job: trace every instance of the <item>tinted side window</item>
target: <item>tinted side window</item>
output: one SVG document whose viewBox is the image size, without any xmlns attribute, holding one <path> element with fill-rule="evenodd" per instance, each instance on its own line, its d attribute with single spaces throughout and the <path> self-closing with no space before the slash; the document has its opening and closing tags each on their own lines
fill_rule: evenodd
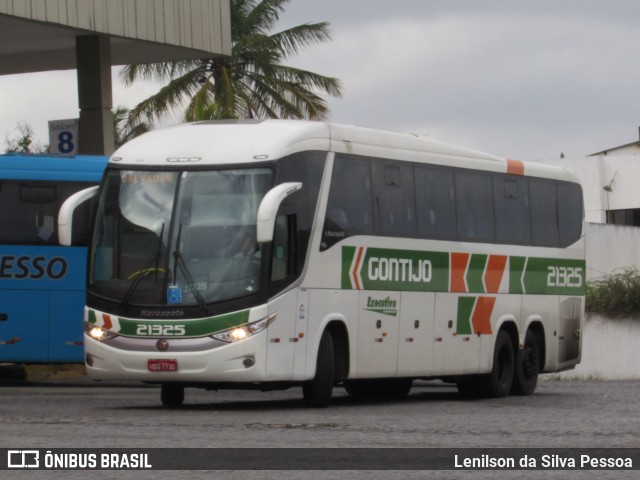
<svg viewBox="0 0 640 480">
<path fill-rule="evenodd" d="M 494 177 L 494 194 L 496 225 L 496 239 L 498 242 L 522 244 L 526 244 L 531 241 L 530 220 L 528 189 L 528 182 L 523 178 L 514 178 L 501 175 Z"/>
<path fill-rule="evenodd" d="M 367 159 L 359 157 L 342 155 L 337 154 L 334 163 L 325 220 L 323 230 L 321 250 L 326 250 L 341 240 L 350 236 L 373 233 L 373 216 L 371 200 L 371 184 L 369 163 Z"/>
<path fill-rule="evenodd" d="M 457 171 L 455 175 L 457 206 L 458 237 L 462 240 L 485 242 L 493 241 L 495 237 L 492 176 L 490 174 L 465 171 Z"/>
<path fill-rule="evenodd" d="M 57 230 L 57 219 L 58 211 L 63 202 L 72 194 L 92 185 L 91 183 L 34 181 L 6 181 L 0 181 L 0 236 L 0 244 L 29 244 L 40 245 L 44 244 L 57 245 L 58 241 Z M 79 240 L 86 244 L 89 220 L 91 215 L 91 205 L 76 211 L 74 218 L 74 244 Z"/>
<path fill-rule="evenodd" d="M 290 245 L 295 265 L 289 266 L 289 272 L 298 275 L 303 269 L 310 240 L 312 226 L 317 206 L 320 187 L 326 159 L 326 152 L 303 152 L 281 159 L 278 163 L 278 169 L 276 184 L 288 182 L 301 182 L 303 186 L 301 190 L 286 198 L 280 208 L 281 214 L 288 215 L 294 215 L 293 219 L 287 221 L 289 226 L 294 221 L 291 233 L 293 237 L 290 241 L 296 245 Z M 282 225 L 278 223 L 276 230 L 281 229 Z M 278 222 L 285 221 L 279 218 Z"/>
<path fill-rule="evenodd" d="M 579 185 L 570 183 L 558 183 L 558 214 L 559 224 L 560 246 L 565 247 L 574 243 L 582 236 L 583 206 L 583 201 L 582 190 Z"/>
<path fill-rule="evenodd" d="M 532 244 L 536 246 L 555 247 L 559 246 L 559 233 L 557 213 L 557 201 L 556 182 L 541 180 L 530 180 L 529 185 L 529 196 L 531 204 L 531 226 Z"/>
<path fill-rule="evenodd" d="M 415 203 L 414 196 L 413 168 L 410 164 L 404 163 L 379 160 L 372 162 L 373 194 L 375 211 L 377 215 L 377 230 L 380 235 L 414 237 L 416 233 L 416 227 L 414 207 Z"/>
<path fill-rule="evenodd" d="M 415 184 L 418 236 L 422 238 L 445 239 L 452 239 L 456 237 L 456 207 L 453 169 L 418 164 L 414 168 L 415 176 Z"/>
</svg>

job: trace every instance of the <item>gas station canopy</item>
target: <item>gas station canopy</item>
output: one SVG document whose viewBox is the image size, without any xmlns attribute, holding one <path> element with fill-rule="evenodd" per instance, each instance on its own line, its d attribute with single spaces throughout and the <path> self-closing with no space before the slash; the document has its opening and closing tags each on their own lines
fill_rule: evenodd
<svg viewBox="0 0 640 480">
<path fill-rule="evenodd" d="M 113 137 L 111 87 L 111 65 L 118 65 L 188 59 L 209 58 L 231 54 L 230 9 L 229 0 L 0 0 L 0 75 L 54 70 L 77 69 L 80 113 L 80 153 L 107 154 L 113 152 Z"/>
</svg>

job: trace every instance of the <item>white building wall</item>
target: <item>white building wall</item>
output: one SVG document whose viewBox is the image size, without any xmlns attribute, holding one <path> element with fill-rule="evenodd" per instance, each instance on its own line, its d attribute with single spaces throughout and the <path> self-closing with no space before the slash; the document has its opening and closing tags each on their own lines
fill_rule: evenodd
<svg viewBox="0 0 640 480">
<path fill-rule="evenodd" d="M 640 228 L 636 227 L 587 223 L 585 227 L 585 233 L 587 281 L 591 281 L 600 277 L 631 267 L 640 269 Z"/>
</svg>

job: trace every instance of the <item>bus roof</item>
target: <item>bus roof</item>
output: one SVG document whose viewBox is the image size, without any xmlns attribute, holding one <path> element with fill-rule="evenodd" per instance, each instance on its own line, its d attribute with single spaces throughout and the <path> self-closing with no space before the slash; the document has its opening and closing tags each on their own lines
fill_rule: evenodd
<svg viewBox="0 0 640 480">
<path fill-rule="evenodd" d="M 99 182 L 108 161 L 108 156 L 98 156 L 76 155 L 68 156 L 11 153 L 0 155 L 0 179 L 13 180 L 72 181 L 86 181 Z"/>
<path fill-rule="evenodd" d="M 192 167 L 208 165 L 229 165 L 274 160 L 297 152 L 314 150 L 370 156 L 494 171 L 523 174 L 576 181 L 574 175 L 565 169 L 511 160 L 439 141 L 427 136 L 386 131 L 345 125 L 299 120 L 232 120 L 228 121 L 207 121 L 183 124 L 154 130 L 134 139 L 118 149 L 111 158 L 112 163 L 150 167 L 188 165 Z"/>
</svg>

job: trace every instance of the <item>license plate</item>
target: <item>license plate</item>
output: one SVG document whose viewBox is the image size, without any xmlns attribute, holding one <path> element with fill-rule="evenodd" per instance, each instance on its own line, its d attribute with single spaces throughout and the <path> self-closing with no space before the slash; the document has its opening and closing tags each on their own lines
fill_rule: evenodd
<svg viewBox="0 0 640 480">
<path fill-rule="evenodd" d="M 149 359 L 147 363 L 148 363 L 148 370 L 151 372 L 170 372 L 177 371 L 178 367 L 177 360 L 173 359 Z"/>
</svg>

